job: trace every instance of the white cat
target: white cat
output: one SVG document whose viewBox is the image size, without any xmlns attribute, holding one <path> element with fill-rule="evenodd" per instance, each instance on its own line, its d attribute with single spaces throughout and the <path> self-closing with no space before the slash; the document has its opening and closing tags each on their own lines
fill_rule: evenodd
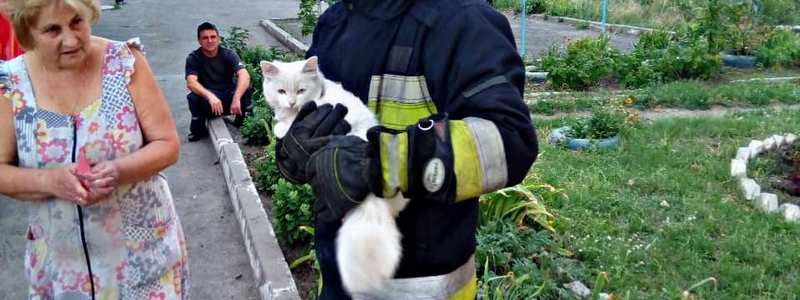
<svg viewBox="0 0 800 300">
<path fill-rule="evenodd" d="M 367 293 L 381 288 L 385 282 L 392 278 L 401 258 L 401 236 L 394 219 L 409 201 L 399 193 L 394 198 L 386 199 L 370 194 L 343 218 L 343 224 L 338 233 L 336 241 L 338 266 L 344 287 L 352 294 Z M 352 126 L 349 134 L 367 141 L 367 130 L 379 124 L 375 116 L 359 98 L 347 91 L 339 84 L 326 79 L 319 70 L 317 57 L 312 57 L 306 60 L 291 62 L 267 62 L 263 60 L 260 64 L 264 78 L 263 87 L 264 95 L 275 114 L 274 130 L 276 137 L 281 138 L 286 134 L 300 109 L 304 104 L 313 101 L 319 106 L 326 104 L 343 104 L 349 110 L 344 119 Z"/>
</svg>

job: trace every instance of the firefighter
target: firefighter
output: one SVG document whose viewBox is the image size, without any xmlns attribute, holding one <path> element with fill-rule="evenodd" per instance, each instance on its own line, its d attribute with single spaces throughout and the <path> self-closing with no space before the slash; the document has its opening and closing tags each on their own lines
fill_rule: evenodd
<svg viewBox="0 0 800 300">
<path fill-rule="evenodd" d="M 515 41 L 507 19 L 482 0 L 343 0 L 333 5 L 319 18 L 307 56 L 319 56 L 321 73 L 362 99 L 378 117 L 381 125 L 370 130 L 368 141 L 344 134 L 348 127 L 342 119 L 346 110 L 340 107 L 306 105 L 288 132 L 293 138 L 285 138 L 277 144 L 278 165 L 284 176 L 310 184 L 317 198 L 315 205 L 315 247 L 323 278 L 322 299 L 349 299 L 339 279 L 335 251 L 335 238 L 343 216 L 370 192 L 387 197 L 400 192 L 412 200 L 396 220 L 402 235 L 402 260 L 393 280 L 381 291 L 359 297 L 379 299 L 475 299 L 477 290 L 474 257 L 480 195 L 521 182 L 538 155 L 538 145 L 535 130 L 523 100 L 524 66 L 516 50 Z"/>
</svg>

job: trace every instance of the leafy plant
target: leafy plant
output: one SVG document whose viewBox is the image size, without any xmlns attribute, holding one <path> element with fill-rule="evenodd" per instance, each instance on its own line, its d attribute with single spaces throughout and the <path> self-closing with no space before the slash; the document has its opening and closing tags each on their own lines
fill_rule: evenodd
<svg viewBox="0 0 800 300">
<path fill-rule="evenodd" d="M 550 185 L 542 183 L 536 179 L 535 175 L 530 175 L 524 182 L 515 186 L 502 189 L 490 194 L 483 195 L 480 199 L 481 225 L 496 220 L 504 220 L 520 226 L 528 226 L 536 224 L 548 230 L 553 231 L 552 225 L 555 219 L 554 215 L 548 211 L 542 199 L 550 199 L 558 197 L 562 195 L 561 191 Z"/>
<path fill-rule="evenodd" d="M 758 17 L 763 23 L 773 25 L 800 24 L 800 14 L 796 13 L 800 10 L 800 2 L 793 0 L 760 0 L 760 7 Z"/>
<path fill-rule="evenodd" d="M 272 212 L 274 229 L 277 237 L 283 244 L 289 245 L 298 242 L 308 242 L 309 238 L 300 230 L 300 226 L 308 226 L 312 224 L 312 210 L 314 199 L 313 193 L 308 185 L 295 185 L 280 177 L 273 188 L 274 192 L 272 196 L 273 204 Z"/>
<path fill-rule="evenodd" d="M 621 59 L 617 72 L 623 84 L 627 87 L 641 87 L 683 79 L 709 79 L 717 76 L 721 71 L 721 61 L 719 55 L 710 51 L 706 40 L 697 37 L 687 32 L 680 32 L 675 35 L 655 31 L 642 34 L 632 53 Z"/>
<path fill-rule="evenodd" d="M 546 10 L 546 1 L 544 0 L 527 0 L 525 4 L 526 4 L 526 13 L 529 14 L 537 14 L 544 13 Z M 522 1 L 517 1 L 520 3 L 520 7 L 522 5 Z M 521 11 L 518 8 L 517 11 Z"/>
<path fill-rule="evenodd" d="M 299 5 L 299 9 L 298 16 L 302 22 L 301 34 L 305 36 L 313 32 L 317 22 L 318 18 L 318 13 L 316 7 L 318 0 L 300 0 Z"/>
<path fill-rule="evenodd" d="M 752 14 L 752 5 L 748 2 L 743 2 L 732 4 L 725 6 L 723 12 L 728 18 L 726 34 L 727 46 L 733 54 L 740 55 L 753 55 L 755 47 L 761 43 L 765 32 L 764 27 L 757 23 Z"/>
<path fill-rule="evenodd" d="M 714 54 L 718 53 L 725 48 L 725 40 L 726 26 L 725 28 L 726 21 L 723 10 L 725 9 L 727 0 L 704 0 L 702 5 L 697 9 L 694 17 L 689 26 L 688 31 L 691 35 L 691 39 L 695 40 L 700 39 L 705 39 L 709 53 Z"/>
<path fill-rule="evenodd" d="M 620 133 L 620 132 L 625 125 L 626 117 L 625 113 L 607 108 L 595 108 L 590 116 L 578 118 L 575 123 L 571 125 L 567 135 L 573 138 L 579 138 L 602 139 L 612 137 Z"/>
<path fill-rule="evenodd" d="M 612 75 L 616 64 L 620 57 L 619 51 L 609 46 L 609 39 L 606 35 L 598 38 L 583 38 L 567 44 L 566 49 L 552 48 L 542 57 L 542 68 L 548 72 L 548 79 L 557 88 L 584 89 L 593 86 L 602 79 Z"/>
<path fill-rule="evenodd" d="M 538 231 L 527 227 L 519 227 L 507 222 L 499 220 L 493 220 L 480 228 L 477 235 L 476 261 L 480 278 L 479 291 L 479 299 L 530 299 L 534 298 L 549 299 L 574 299 L 575 295 L 563 288 L 563 283 L 582 279 L 584 270 L 579 261 L 567 257 L 573 254 L 561 248 L 547 230 Z"/>
<path fill-rule="evenodd" d="M 757 47 L 756 55 L 759 63 L 766 67 L 777 66 L 800 66 L 800 38 L 794 33 L 790 31 L 777 29 L 772 31 L 763 43 Z"/>
<path fill-rule="evenodd" d="M 245 139 L 247 144 L 263 145 L 269 143 L 270 140 L 273 114 L 272 110 L 267 106 L 261 105 L 254 106 L 252 114 L 245 118 L 240 129 L 241 134 Z"/>
<path fill-rule="evenodd" d="M 264 148 L 264 154 L 263 158 L 255 161 L 254 182 L 259 189 L 274 192 L 273 189 L 278 182 L 278 180 L 281 176 L 277 168 L 275 153 L 275 144 L 273 143 Z"/>
<path fill-rule="evenodd" d="M 220 45 L 226 48 L 233 50 L 241 56 L 241 52 L 247 47 L 247 42 L 249 38 L 249 31 L 241 27 L 234 26 L 229 29 L 227 34 L 222 36 Z"/>
</svg>

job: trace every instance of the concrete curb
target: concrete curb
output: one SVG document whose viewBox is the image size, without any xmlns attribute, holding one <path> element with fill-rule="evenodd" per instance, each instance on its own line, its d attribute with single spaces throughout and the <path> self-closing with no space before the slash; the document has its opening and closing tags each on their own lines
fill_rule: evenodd
<svg viewBox="0 0 800 300">
<path fill-rule="evenodd" d="M 289 49 L 302 57 L 308 49 L 309 47 L 278 26 L 270 20 L 263 20 L 258 23 L 266 30 L 266 31 L 274 37 L 281 43 Z"/>
<path fill-rule="evenodd" d="M 234 208 L 234 213 L 239 223 L 252 270 L 258 286 L 262 300 L 283 299 L 300 299 L 293 277 L 276 238 L 273 228 L 261 203 L 260 197 L 252 180 L 238 144 L 234 143 L 222 118 L 213 118 L 207 123 L 212 142 L 222 167 L 229 196 Z"/>
</svg>

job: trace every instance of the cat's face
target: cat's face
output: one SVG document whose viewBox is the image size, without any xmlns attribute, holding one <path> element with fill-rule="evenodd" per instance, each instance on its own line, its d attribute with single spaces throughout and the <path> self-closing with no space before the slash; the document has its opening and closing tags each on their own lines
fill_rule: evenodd
<svg viewBox="0 0 800 300">
<path fill-rule="evenodd" d="M 268 104 L 273 108 L 287 110 L 296 112 L 306 103 L 316 100 L 320 97 L 322 89 L 323 82 L 318 72 L 317 57 L 312 57 L 306 60 L 285 63 L 276 61 L 272 62 L 263 61 L 260 63 L 264 79 L 263 84 L 263 91 Z"/>
</svg>

